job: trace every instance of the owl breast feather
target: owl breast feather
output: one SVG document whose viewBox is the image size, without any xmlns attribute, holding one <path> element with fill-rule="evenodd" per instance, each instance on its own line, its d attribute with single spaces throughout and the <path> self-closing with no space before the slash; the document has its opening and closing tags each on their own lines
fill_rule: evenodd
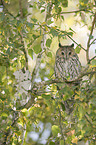
<svg viewBox="0 0 96 145">
<path fill-rule="evenodd" d="M 69 58 L 71 59 L 64 61 L 66 60 L 62 61 L 61 62 L 61 58 L 60 60 L 58 57 L 55 63 L 55 75 L 57 78 L 61 78 L 61 79 L 65 78 L 69 80 L 73 80 L 74 79 L 80 74 L 81 70 L 81 65 L 79 61 L 78 56 L 77 57 Z"/>
</svg>

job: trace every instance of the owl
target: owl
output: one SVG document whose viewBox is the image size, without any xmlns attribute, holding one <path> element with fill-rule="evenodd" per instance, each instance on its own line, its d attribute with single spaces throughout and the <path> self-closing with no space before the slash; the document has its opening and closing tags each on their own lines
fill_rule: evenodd
<svg viewBox="0 0 96 145">
<path fill-rule="evenodd" d="M 77 55 L 75 52 L 74 48 L 74 44 L 66 46 L 62 46 L 59 42 L 59 48 L 56 53 L 55 68 L 55 77 L 58 78 L 62 79 L 62 81 L 65 77 L 67 80 L 72 80 L 74 79 L 80 74 L 81 70 L 81 64 Z"/>
<path fill-rule="evenodd" d="M 62 46 L 59 42 L 59 48 L 56 53 L 55 68 L 55 76 L 56 78 L 64 80 L 64 79 L 71 80 L 75 79 L 80 73 L 81 71 L 81 64 L 77 55 L 75 52 L 74 48 L 74 44 L 67 46 Z M 68 99 L 62 103 L 65 107 L 66 112 L 69 114 L 72 112 L 73 108 L 74 101 L 74 97 L 75 93 L 74 94 L 70 99 Z M 60 89 L 64 88 L 64 84 L 59 84 L 59 87 L 57 83 L 57 90 L 62 90 Z M 77 86 L 80 82 L 78 82 L 80 81 L 76 82 L 70 86 L 75 86 L 73 85 Z M 60 94 L 61 99 L 64 95 L 65 94 Z"/>
</svg>

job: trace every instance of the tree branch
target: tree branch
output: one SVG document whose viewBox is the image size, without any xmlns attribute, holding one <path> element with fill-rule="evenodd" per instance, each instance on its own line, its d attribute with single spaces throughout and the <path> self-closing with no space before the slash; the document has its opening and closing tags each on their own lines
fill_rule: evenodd
<svg viewBox="0 0 96 145">
<path fill-rule="evenodd" d="M 62 118 L 61 113 L 59 106 L 58 105 L 59 115 L 60 115 L 59 120 L 60 127 L 61 133 L 62 138 L 64 142 L 64 145 L 65 145 L 65 139 L 63 133 L 62 123 L 61 116 Z"/>
<path fill-rule="evenodd" d="M 86 51 L 86 49 L 80 45 L 70 36 L 66 33 L 67 36 L 76 44 L 77 44 L 77 46 L 81 48 L 85 51 Z"/>
<path fill-rule="evenodd" d="M 95 60 L 96 56 L 94 56 L 94 57 L 90 59 L 88 63 L 90 63 L 94 58 Z"/>
<path fill-rule="evenodd" d="M 96 129 L 96 127 L 93 126 L 91 118 L 87 115 L 89 114 L 85 114 L 84 116 L 87 121 L 92 127 L 94 129 Z"/>
<path fill-rule="evenodd" d="M 36 77 L 37 72 L 41 62 L 42 53 L 39 53 L 37 58 L 35 67 L 32 74 L 31 85 L 31 89 L 32 89 L 34 85 L 34 81 Z M 52 4 L 50 1 L 49 5 L 49 9 L 47 11 L 45 19 L 45 23 L 50 17 L 52 8 Z M 42 52 L 45 50 L 43 49 L 45 44 L 46 43 L 44 43 L 46 39 L 44 34 L 42 40 L 41 46 L 42 44 Z M 45 30 L 42 32 L 45 33 Z"/>
<path fill-rule="evenodd" d="M 5 5 L 6 5 L 4 1 L 5 0 L 2 0 L 2 3 L 4 8 L 9 15 L 15 19 L 16 19 L 16 17 L 8 11 L 8 10 Z"/>
<path fill-rule="evenodd" d="M 20 13 L 20 17 L 23 18 L 23 13 L 22 4 L 22 0 L 19 0 L 19 5 Z"/>
<path fill-rule="evenodd" d="M 95 11 L 94 18 L 92 24 L 92 25 L 89 37 L 87 44 L 87 49 L 86 54 L 87 62 L 89 62 L 89 51 L 91 38 L 93 31 L 96 19 L 96 13 Z"/>
<path fill-rule="evenodd" d="M 4 141 L 2 144 L 2 145 L 6 145 L 8 135 L 10 134 L 10 128 L 9 128 L 5 134 Z M 19 118 L 20 117 L 16 116 L 10 126 L 11 127 L 15 125 L 15 124 Z"/>
<path fill-rule="evenodd" d="M 83 9 L 71 11 L 63 12 L 55 14 L 55 15 L 66 14 L 77 13 L 82 11 L 87 12 L 94 14 L 92 11 L 88 10 L 88 7 L 87 9 Z M 50 15 L 53 16 L 54 16 L 54 14 Z"/>
<path fill-rule="evenodd" d="M 91 74 L 95 74 L 96 72 L 96 71 L 92 71 L 88 72 L 82 72 L 78 77 L 73 80 L 69 81 L 65 78 L 64 77 L 62 81 L 57 79 L 47 80 L 49 81 L 43 81 L 39 83 L 37 83 L 36 82 L 35 87 L 38 86 L 40 88 L 42 88 L 44 86 L 56 83 L 64 83 L 64 82 L 68 84 L 71 84 L 76 82 L 80 80 L 81 80 L 81 78 L 87 75 Z"/>
<path fill-rule="evenodd" d="M 92 43 L 93 45 L 96 40 L 95 38 L 90 44 L 91 47 Z"/>
</svg>

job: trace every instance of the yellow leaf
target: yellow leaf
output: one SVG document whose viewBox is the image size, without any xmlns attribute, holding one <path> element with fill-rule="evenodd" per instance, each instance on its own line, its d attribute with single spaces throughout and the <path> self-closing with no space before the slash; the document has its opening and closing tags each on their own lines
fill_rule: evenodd
<svg viewBox="0 0 96 145">
<path fill-rule="evenodd" d="M 78 138 L 76 137 L 72 139 L 72 143 L 73 143 L 77 144 L 78 140 Z"/>
<path fill-rule="evenodd" d="M 47 22 L 43 22 L 42 24 L 41 22 L 41 25 L 45 25 L 46 23 Z"/>
<path fill-rule="evenodd" d="M 56 27 L 51 27 L 54 29 L 56 29 Z"/>
<path fill-rule="evenodd" d="M 45 25 L 45 30 L 48 31 L 48 27 L 46 26 Z"/>
<path fill-rule="evenodd" d="M 20 111 L 22 112 L 26 112 L 28 110 L 25 108 Z"/>
</svg>

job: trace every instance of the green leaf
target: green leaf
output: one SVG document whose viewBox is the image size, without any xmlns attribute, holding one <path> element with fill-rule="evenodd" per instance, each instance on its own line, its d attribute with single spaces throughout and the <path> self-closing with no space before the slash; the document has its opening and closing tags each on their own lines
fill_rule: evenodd
<svg viewBox="0 0 96 145">
<path fill-rule="evenodd" d="M 73 32 L 68 32 L 67 34 L 71 36 L 73 35 Z"/>
<path fill-rule="evenodd" d="M 27 25 L 28 27 L 32 29 L 34 26 L 34 24 L 28 22 Z"/>
<path fill-rule="evenodd" d="M 38 21 L 37 19 L 33 18 L 30 19 L 35 23 Z"/>
<path fill-rule="evenodd" d="M 46 10 L 44 9 L 42 9 L 41 12 L 42 13 Z"/>
<path fill-rule="evenodd" d="M 78 46 L 75 48 L 75 52 L 79 54 L 81 49 L 82 48 Z"/>
<path fill-rule="evenodd" d="M 64 20 L 64 16 L 61 15 L 62 20 Z"/>
<path fill-rule="evenodd" d="M 41 46 L 42 45 L 38 44 L 34 46 L 33 49 L 36 54 L 40 53 L 42 51 Z"/>
<path fill-rule="evenodd" d="M 77 33 L 71 28 L 68 29 L 70 30 L 75 33 Z"/>
<path fill-rule="evenodd" d="M 32 49 L 28 49 L 28 53 L 31 58 L 33 59 L 33 50 Z"/>
<path fill-rule="evenodd" d="M 49 19 L 47 22 L 48 26 L 49 25 L 53 23 L 53 21 Z"/>
<path fill-rule="evenodd" d="M 62 4 L 63 7 L 68 7 L 68 0 L 60 0 Z"/>
<path fill-rule="evenodd" d="M 58 36 L 59 32 L 56 30 L 57 29 L 51 28 L 50 33 L 54 36 L 52 37 L 57 36 Z"/>
<path fill-rule="evenodd" d="M 96 67 L 96 59 L 95 59 L 93 60 L 92 60 L 91 64 L 92 62 L 92 66 Z"/>
<path fill-rule="evenodd" d="M 1 116 L 6 117 L 9 115 L 5 113 L 2 113 Z"/>
<path fill-rule="evenodd" d="M 47 54 L 48 57 L 52 58 L 52 54 L 53 53 L 49 52 Z"/>
<path fill-rule="evenodd" d="M 55 143 L 54 142 L 50 142 L 49 145 L 55 145 Z"/>
<path fill-rule="evenodd" d="M 94 38 L 95 37 L 91 35 L 89 36 L 90 40 Z"/>
<path fill-rule="evenodd" d="M 46 46 L 49 47 L 50 47 L 50 46 L 52 42 L 52 40 L 48 38 L 46 42 Z"/>
<path fill-rule="evenodd" d="M 50 100 L 51 99 L 51 95 L 42 94 L 42 98 L 44 98 L 46 100 Z"/>
<path fill-rule="evenodd" d="M 6 52 L 9 56 L 10 53 L 10 48 L 8 48 Z"/>
<path fill-rule="evenodd" d="M 62 9 L 61 7 L 58 7 L 57 11 L 58 9 L 58 13 L 59 13 L 63 10 Z"/>
<path fill-rule="evenodd" d="M 27 45 L 28 49 L 32 44 L 32 42 L 31 42 Z"/>
<path fill-rule="evenodd" d="M 57 125 L 53 125 L 52 128 L 53 137 L 54 135 L 55 137 L 59 134 L 57 133 L 60 133 L 60 129 Z"/>
<path fill-rule="evenodd" d="M 64 145 L 64 140 L 60 140 L 60 145 Z"/>
<path fill-rule="evenodd" d="M 63 111 L 65 111 L 65 107 L 64 103 L 60 102 L 62 103 L 60 103 Z"/>
</svg>

